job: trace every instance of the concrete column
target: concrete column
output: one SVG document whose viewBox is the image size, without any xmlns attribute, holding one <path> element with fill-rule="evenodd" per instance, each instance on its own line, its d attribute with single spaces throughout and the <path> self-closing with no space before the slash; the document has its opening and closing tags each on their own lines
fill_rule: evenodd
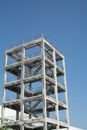
<svg viewBox="0 0 87 130">
<path fill-rule="evenodd" d="M 32 86 L 31 82 L 30 84 L 29 82 L 29 90 L 33 89 L 31 88 Z M 31 100 L 29 103 L 29 107 L 31 108 Z M 31 114 L 29 112 L 29 119 L 31 119 Z"/>
<path fill-rule="evenodd" d="M 21 113 L 21 120 L 23 120 L 24 116 L 24 104 L 25 103 L 21 102 L 21 107 L 20 105 Z"/>
<path fill-rule="evenodd" d="M 56 108 L 55 106 L 56 112 L 56 117 L 57 123 L 56 130 L 59 130 L 59 117 L 58 104 L 58 94 L 57 81 L 57 77 L 56 64 L 56 59 L 55 50 L 54 49 L 53 54 L 54 68 L 54 75 L 55 85 L 54 89 L 55 89 L 56 103 Z"/>
<path fill-rule="evenodd" d="M 16 120 L 19 120 L 19 110 L 17 108 L 16 113 Z M 17 93 L 17 99 L 21 98 L 19 97 L 19 93 Z"/>
<path fill-rule="evenodd" d="M 23 81 L 25 72 L 24 60 L 25 58 L 25 49 L 26 48 L 22 47 L 22 53 L 21 66 L 21 101 L 20 105 L 21 113 L 21 120 L 23 120 L 24 116 L 24 102 L 22 100 L 24 97 L 24 85 Z M 22 130 L 24 130 L 24 126 L 22 124 L 21 129 Z"/>
<path fill-rule="evenodd" d="M 2 98 L 2 103 L 1 116 L 1 123 L 5 122 L 4 121 L 4 104 L 6 92 L 4 84 L 6 83 L 7 75 L 6 76 L 6 71 L 5 67 L 7 66 L 7 62 L 8 56 L 7 58 L 7 53 L 5 54 L 4 63 L 4 74 L 3 85 Z"/>
<path fill-rule="evenodd" d="M 63 61 L 62 64 L 63 62 L 64 75 L 64 79 L 65 89 L 66 87 L 65 96 L 66 104 L 68 107 L 68 98 L 67 87 L 66 74 L 65 63 L 65 59 L 63 57 Z M 69 111 L 67 107 L 66 114 L 66 118 L 68 126 L 68 130 L 69 130 Z"/>
<path fill-rule="evenodd" d="M 23 123 L 20 127 L 20 130 L 24 130 L 24 126 Z"/>
<path fill-rule="evenodd" d="M 47 130 L 47 119 L 46 121 L 47 115 L 47 110 L 46 97 L 46 81 L 45 68 L 45 44 L 43 38 L 42 41 L 42 72 L 43 80 L 42 78 L 43 82 L 42 80 L 43 84 L 43 91 L 42 89 L 43 97 L 43 115 L 44 121 L 43 130 Z"/>
</svg>

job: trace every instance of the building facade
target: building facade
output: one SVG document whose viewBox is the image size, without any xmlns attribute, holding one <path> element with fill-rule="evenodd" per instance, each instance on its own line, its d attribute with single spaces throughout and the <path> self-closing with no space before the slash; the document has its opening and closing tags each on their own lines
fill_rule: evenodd
<svg viewBox="0 0 87 130">
<path fill-rule="evenodd" d="M 1 118 L 2 126 L 7 125 L 15 129 L 16 130 L 38 130 L 61 130 L 65 128 L 65 129 L 69 130 L 69 119 L 68 102 L 67 89 L 66 78 L 65 63 L 65 59 L 63 55 L 55 48 L 48 42 L 43 38 L 40 38 L 13 48 L 5 51 L 5 56 L 4 77 L 4 81 L 2 99 L 2 107 Z M 6 114 L 5 112 L 5 108 L 11 109 L 15 111 L 14 113 L 14 117 L 6 122 L 5 118 Z"/>
</svg>

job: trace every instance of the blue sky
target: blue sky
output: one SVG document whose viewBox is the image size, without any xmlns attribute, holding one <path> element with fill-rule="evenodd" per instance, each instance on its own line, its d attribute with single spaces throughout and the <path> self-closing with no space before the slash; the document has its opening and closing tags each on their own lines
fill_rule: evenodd
<svg viewBox="0 0 87 130">
<path fill-rule="evenodd" d="M 32 40 L 32 38 L 35 39 L 41 36 L 42 35 L 47 38 L 49 42 L 53 43 L 56 48 L 61 52 L 63 53 L 66 59 L 66 60 L 67 81 L 69 100 L 70 124 L 74 126 L 82 128 L 85 130 L 87 130 L 87 77 L 87 56 L 86 58 L 87 52 L 87 1 L 85 0 L 0 0 L 0 46 L 1 44 L 0 51 L 0 104 L 1 102 L 1 94 L 3 83 L 3 75 L 4 55 L 4 51 L 9 48 L 24 42 Z"/>
</svg>

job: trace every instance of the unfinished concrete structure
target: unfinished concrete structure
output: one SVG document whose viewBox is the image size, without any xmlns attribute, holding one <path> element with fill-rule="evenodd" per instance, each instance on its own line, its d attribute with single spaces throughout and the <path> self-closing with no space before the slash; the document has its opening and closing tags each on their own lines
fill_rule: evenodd
<svg viewBox="0 0 87 130">
<path fill-rule="evenodd" d="M 65 63 L 64 56 L 50 44 L 43 38 L 39 38 L 41 39 L 34 40 L 11 49 L 7 50 L 6 49 L 5 56 L 4 79 L 3 91 L 2 98 L 2 126 L 7 125 L 12 127 L 16 130 L 57 130 L 65 128 L 69 130 L 69 119 L 68 104 L 67 89 L 66 80 Z M 5 108 L 8 108 L 14 110 L 14 115 L 11 119 L 6 121 L 5 116 Z"/>
</svg>

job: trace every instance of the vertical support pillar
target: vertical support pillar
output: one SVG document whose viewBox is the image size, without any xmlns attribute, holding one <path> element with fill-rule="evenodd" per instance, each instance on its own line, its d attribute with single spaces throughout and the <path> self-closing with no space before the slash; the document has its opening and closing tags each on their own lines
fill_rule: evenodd
<svg viewBox="0 0 87 130">
<path fill-rule="evenodd" d="M 4 80 L 3 78 L 4 81 L 3 86 L 2 99 L 2 103 L 1 116 L 1 123 L 4 123 L 4 106 L 5 96 L 6 92 L 4 84 L 6 83 L 6 77 L 7 79 L 6 71 L 5 67 L 7 66 L 7 53 L 5 53 L 4 64 Z"/>
<path fill-rule="evenodd" d="M 66 75 L 65 63 L 65 59 L 63 57 L 63 63 L 64 75 L 64 79 L 65 89 L 66 87 L 65 96 L 66 104 L 68 107 L 68 97 L 67 88 Z M 68 130 L 69 130 L 69 112 L 67 107 L 66 114 L 66 118 L 68 126 Z"/>
<path fill-rule="evenodd" d="M 53 54 L 54 68 L 54 73 L 55 85 L 54 89 L 55 89 L 56 103 L 56 117 L 57 123 L 56 130 L 59 130 L 59 117 L 58 104 L 58 94 L 57 81 L 57 75 L 56 64 L 56 60 L 55 49 L 53 50 Z"/>
<path fill-rule="evenodd" d="M 47 110 L 46 97 L 46 81 L 45 68 L 45 44 L 43 38 L 42 40 L 42 72 L 43 80 L 42 78 L 43 82 L 43 93 L 42 91 L 43 95 L 43 113 L 44 123 L 43 130 L 47 130 Z"/>
<path fill-rule="evenodd" d="M 23 120 L 24 116 L 24 102 L 22 100 L 24 97 L 24 82 L 23 82 L 25 71 L 24 61 L 25 57 L 25 49 L 26 48 L 22 47 L 22 53 L 21 66 L 21 104 L 20 105 L 21 109 L 20 107 L 21 111 L 21 120 Z M 24 125 L 21 125 L 21 130 L 24 130 Z"/>
<path fill-rule="evenodd" d="M 24 126 L 23 123 L 20 127 L 20 130 L 24 130 Z"/>
<path fill-rule="evenodd" d="M 29 90 L 33 89 L 30 87 L 32 87 L 32 83 L 29 83 Z M 31 108 L 31 100 L 29 103 L 29 107 Z M 29 119 L 31 119 L 31 113 L 29 113 Z M 30 69 L 30 71 L 31 71 L 31 70 Z"/>
<path fill-rule="evenodd" d="M 32 83 L 30 81 L 29 86 L 29 90 L 33 89 L 32 88 Z M 30 66 L 29 71 L 31 77 L 32 75 L 32 68 Z M 29 114 L 29 119 L 31 119 L 31 115 L 32 116 L 30 112 Z M 29 103 L 29 107 L 31 108 L 31 100 Z"/>
<path fill-rule="evenodd" d="M 16 120 L 19 120 L 19 109 L 17 109 L 16 112 Z M 17 99 L 19 99 L 19 93 L 17 93 Z"/>
</svg>

